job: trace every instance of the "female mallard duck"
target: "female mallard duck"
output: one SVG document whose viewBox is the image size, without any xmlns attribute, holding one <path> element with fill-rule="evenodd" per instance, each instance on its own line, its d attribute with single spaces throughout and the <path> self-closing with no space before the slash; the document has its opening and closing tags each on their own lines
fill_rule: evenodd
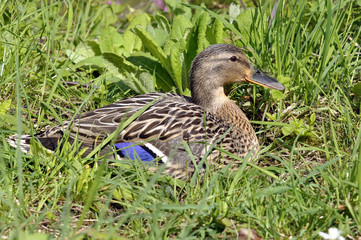
<svg viewBox="0 0 361 240">
<path fill-rule="evenodd" d="M 122 121 L 153 101 L 155 102 L 124 129 L 115 140 L 118 155 L 144 161 L 151 161 L 156 158 L 162 163 L 166 164 L 166 171 L 173 176 L 180 178 L 185 178 L 194 172 L 194 166 L 183 143 L 187 143 L 197 162 L 201 160 L 210 144 L 216 143 L 224 149 L 241 157 L 246 156 L 251 150 L 253 156 L 258 151 L 259 145 L 256 135 L 248 119 L 239 107 L 224 94 L 224 86 L 229 83 L 246 81 L 258 84 L 272 89 L 283 90 L 284 86 L 272 78 L 254 69 L 241 49 L 229 44 L 217 44 L 209 47 L 196 56 L 192 64 L 189 78 L 192 98 L 171 93 L 151 93 L 126 99 L 78 116 L 73 122 L 69 121 L 33 136 L 48 150 L 55 150 L 64 136 L 68 137 L 69 143 L 80 142 L 80 148 L 87 148 L 85 154 L 89 153 L 106 138 L 117 129 Z M 29 151 L 31 135 L 14 136 L 7 139 L 11 146 L 17 147 L 17 139 L 20 139 L 21 150 L 25 152 Z M 109 145 L 102 148 L 100 155 L 110 154 L 113 150 Z M 211 160 L 216 159 L 221 153 L 214 149 L 210 155 Z"/>
</svg>

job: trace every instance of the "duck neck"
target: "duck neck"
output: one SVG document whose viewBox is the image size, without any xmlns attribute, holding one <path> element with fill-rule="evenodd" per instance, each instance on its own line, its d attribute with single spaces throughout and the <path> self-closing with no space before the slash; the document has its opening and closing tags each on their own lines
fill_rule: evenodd
<svg viewBox="0 0 361 240">
<path fill-rule="evenodd" d="M 192 101 L 196 104 L 201 106 L 207 110 L 207 111 L 214 112 L 215 109 L 221 108 L 224 102 L 230 101 L 225 94 L 223 86 L 221 85 L 221 81 L 215 81 L 207 77 L 203 77 L 209 75 L 205 73 L 200 74 L 195 71 L 191 71 L 190 78 L 190 85 L 192 96 Z M 215 77 L 217 76 L 213 76 L 213 78 Z"/>
<path fill-rule="evenodd" d="M 223 86 L 211 86 L 205 81 L 198 81 L 198 84 L 191 84 L 192 100 L 193 102 L 201 106 L 208 112 L 220 117 L 222 119 L 232 122 L 241 120 L 243 121 L 249 121 L 243 112 L 233 101 L 228 98 L 224 92 Z M 199 84 L 203 82 L 203 85 Z"/>
<path fill-rule="evenodd" d="M 258 145 L 258 141 L 255 133 L 248 119 L 241 109 L 231 100 L 225 95 L 223 86 L 212 86 L 210 82 L 207 82 L 207 80 L 198 78 L 199 81 L 195 82 L 191 82 L 192 101 L 196 104 L 200 105 L 208 112 L 218 117 L 232 126 L 232 129 L 239 138 L 243 138 L 245 133 L 247 133 L 249 138 L 253 145 L 251 146 Z"/>
<path fill-rule="evenodd" d="M 203 90 L 196 91 L 192 90 L 192 99 L 194 103 L 201 106 L 208 111 L 213 112 L 217 111 L 217 109 L 221 109 L 224 105 L 224 104 L 228 102 L 232 102 L 232 101 L 228 99 L 224 92 L 224 91 L 223 87 L 218 87 L 220 88 L 210 90 L 206 88 L 203 88 Z"/>
</svg>

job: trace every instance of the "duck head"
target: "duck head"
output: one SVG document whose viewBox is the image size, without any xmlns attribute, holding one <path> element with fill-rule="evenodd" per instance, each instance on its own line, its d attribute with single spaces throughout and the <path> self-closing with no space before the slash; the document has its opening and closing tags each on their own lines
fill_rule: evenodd
<svg viewBox="0 0 361 240">
<path fill-rule="evenodd" d="M 224 93 L 224 86 L 230 83 L 245 82 L 249 82 L 273 89 L 280 90 L 284 90 L 284 86 L 275 79 L 263 73 L 257 69 L 253 68 L 248 59 L 241 49 L 231 44 L 216 44 L 207 48 L 197 55 L 192 64 L 190 72 L 190 85 L 192 94 L 192 98 L 194 102 L 210 110 L 220 107 L 225 102 L 230 101 Z"/>
</svg>

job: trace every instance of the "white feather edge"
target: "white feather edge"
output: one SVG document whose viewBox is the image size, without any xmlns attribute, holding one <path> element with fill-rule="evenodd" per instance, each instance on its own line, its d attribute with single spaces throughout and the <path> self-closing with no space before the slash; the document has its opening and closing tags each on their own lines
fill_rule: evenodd
<svg viewBox="0 0 361 240">
<path fill-rule="evenodd" d="M 17 148 L 18 146 L 17 142 L 18 140 L 19 139 L 20 141 L 19 146 L 21 151 L 25 153 L 27 153 L 29 151 L 30 145 L 26 143 L 26 139 L 30 136 L 26 135 L 20 135 L 20 140 L 18 134 L 15 134 L 6 139 L 10 146 Z"/>
<path fill-rule="evenodd" d="M 155 153 L 158 157 L 160 157 L 163 162 L 166 163 L 168 162 L 168 157 L 161 151 L 153 145 L 149 143 L 145 143 L 145 146 Z"/>
</svg>

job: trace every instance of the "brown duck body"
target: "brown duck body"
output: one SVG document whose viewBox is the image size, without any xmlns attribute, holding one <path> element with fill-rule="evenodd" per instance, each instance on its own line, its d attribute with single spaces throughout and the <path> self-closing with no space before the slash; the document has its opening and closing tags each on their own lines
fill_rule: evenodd
<svg viewBox="0 0 361 240">
<path fill-rule="evenodd" d="M 115 140 L 115 147 L 121 150 L 126 147 L 122 143 L 130 143 L 140 147 L 162 163 L 166 164 L 167 173 L 179 178 L 185 178 L 194 172 L 195 167 L 187 150 L 188 146 L 198 164 L 213 143 L 227 151 L 241 157 L 246 156 L 251 150 L 253 156 L 257 153 L 259 146 L 257 137 L 248 119 L 239 107 L 224 94 L 223 85 L 232 82 L 241 82 L 252 78 L 252 68 L 247 59 L 240 49 L 232 45 L 224 44 L 218 44 L 208 48 L 197 56 L 192 65 L 190 79 L 192 98 L 176 94 L 152 93 L 126 99 L 78 116 L 73 122 L 67 121 L 42 133 L 34 135 L 43 146 L 51 150 L 56 150 L 65 135 L 70 143 L 77 143 L 81 148 L 87 148 L 85 155 L 89 153 L 119 127 L 120 123 L 142 109 L 149 103 L 155 102 L 118 134 Z M 24 135 L 20 137 L 14 135 L 7 140 L 12 146 L 16 146 L 17 139 L 21 139 L 21 151 L 28 151 L 32 136 Z M 224 163 L 228 163 L 231 159 L 227 157 L 220 158 L 220 152 L 212 148 L 208 161 L 213 162 L 218 159 Z M 278 90 L 284 87 L 273 79 L 268 77 L 265 82 L 259 83 Z M 115 152 L 114 148 L 108 144 L 101 149 L 100 155 L 110 155 Z"/>
</svg>

